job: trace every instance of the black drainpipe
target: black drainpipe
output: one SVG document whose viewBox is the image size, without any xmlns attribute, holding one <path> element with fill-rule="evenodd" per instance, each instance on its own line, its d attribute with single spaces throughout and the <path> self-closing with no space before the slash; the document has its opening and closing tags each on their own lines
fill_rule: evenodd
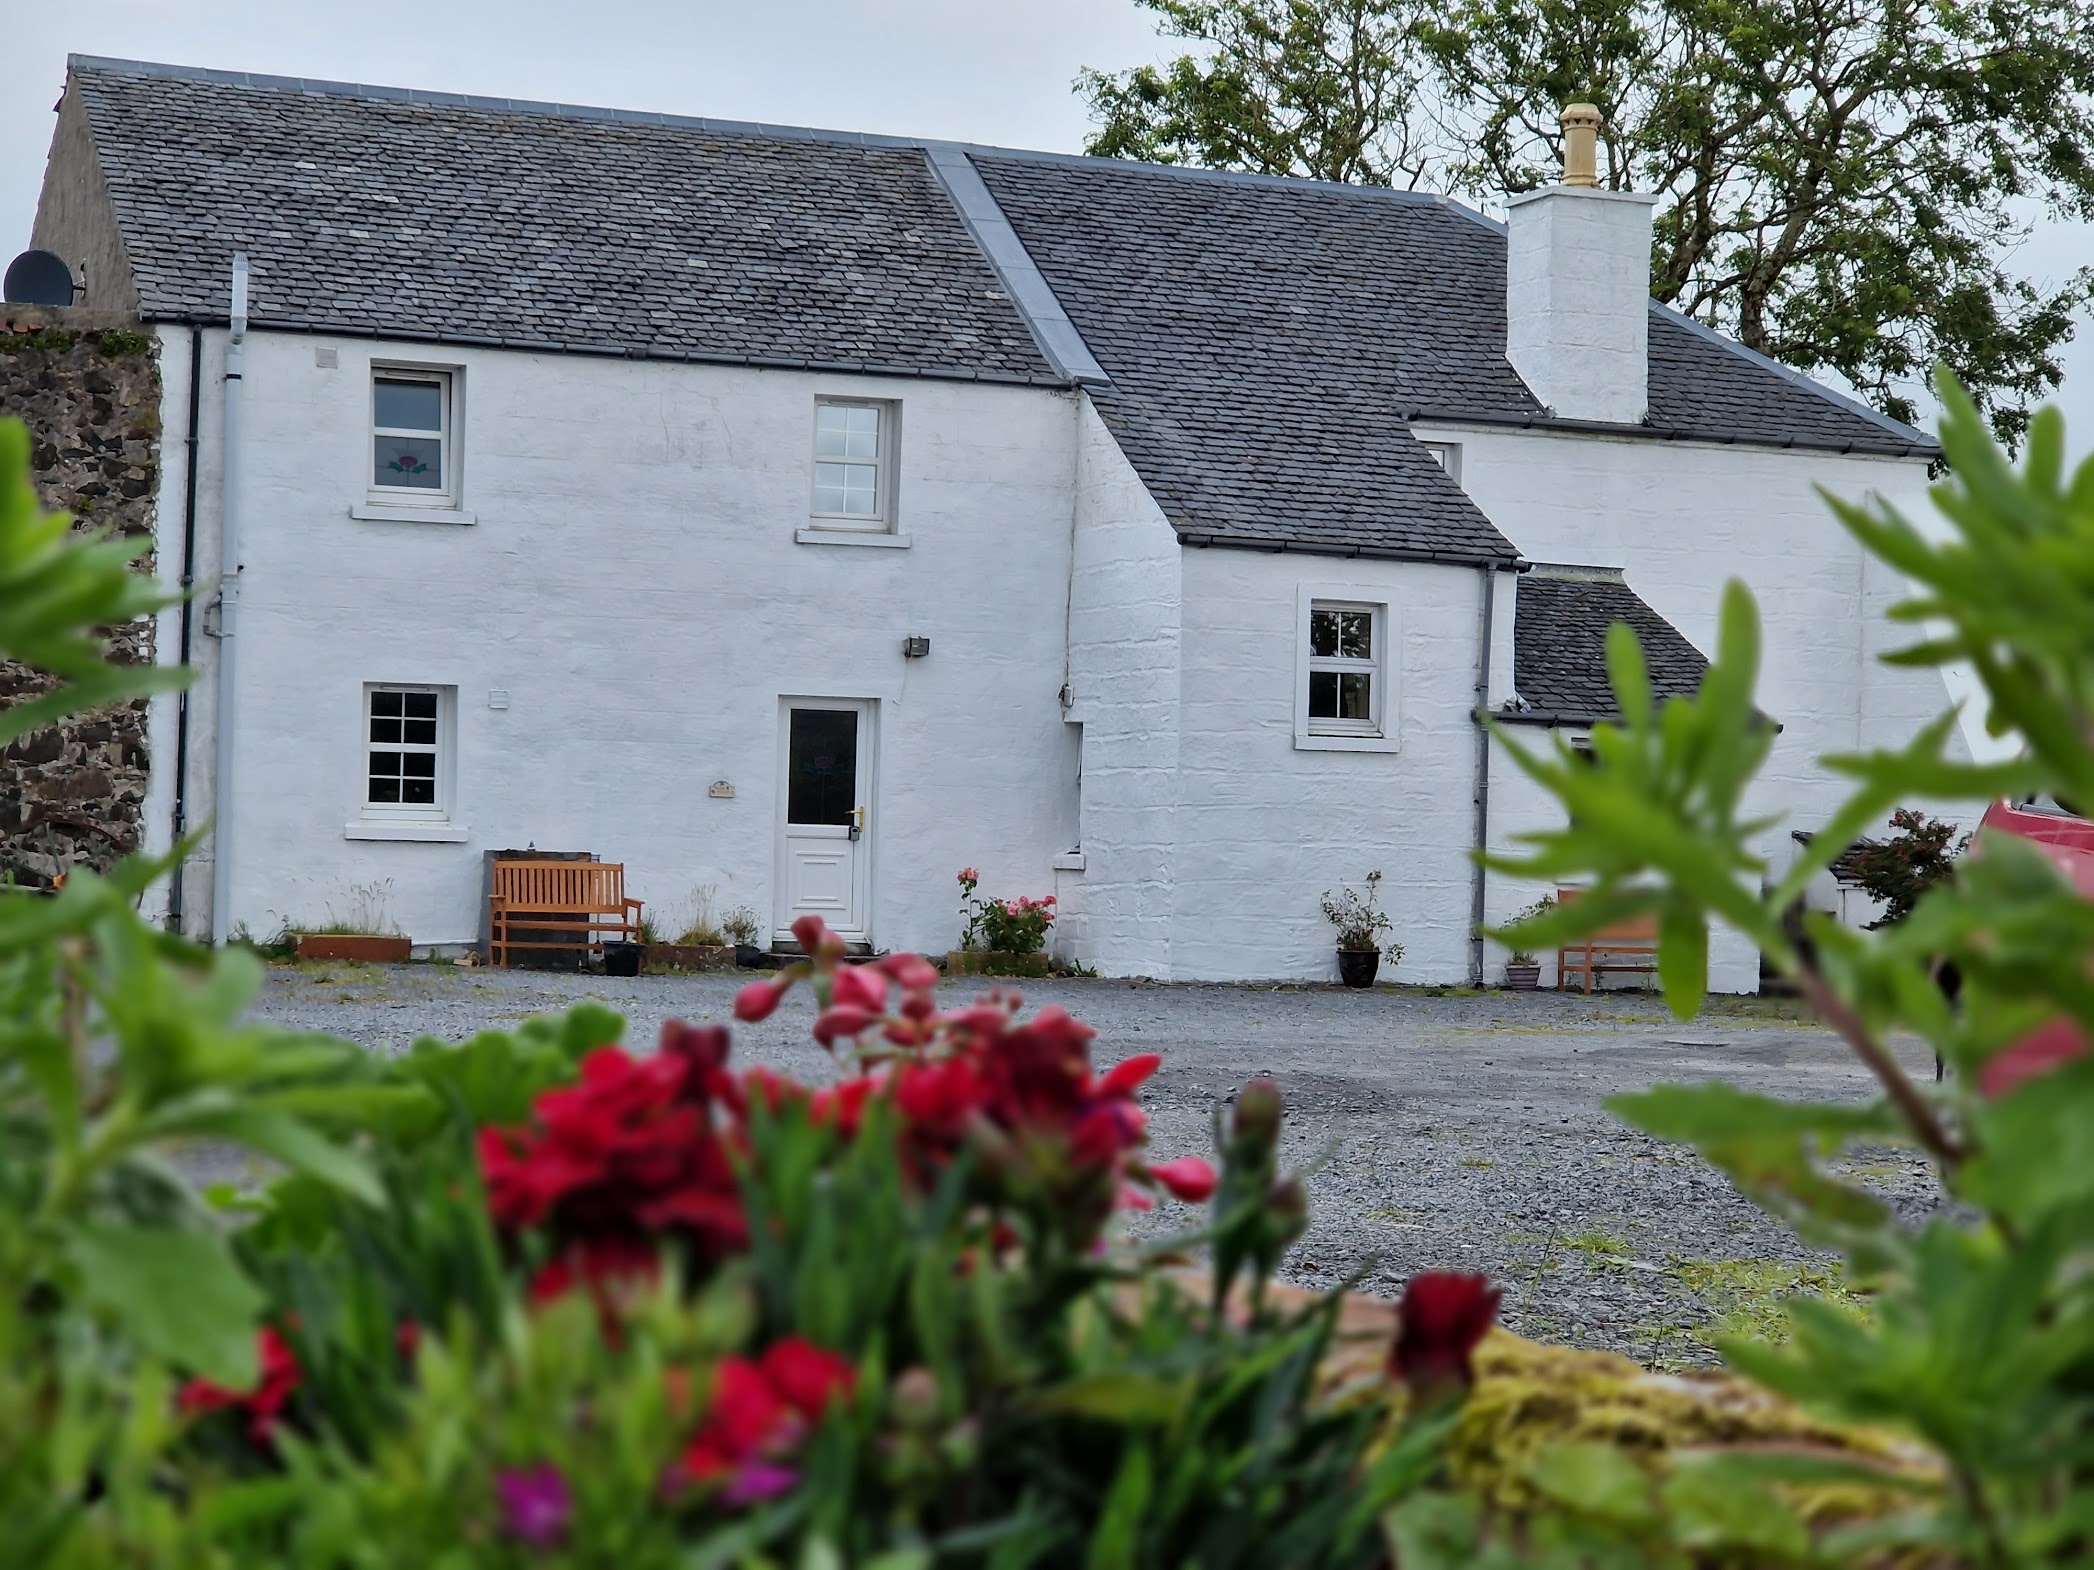
<svg viewBox="0 0 2094 1570">
<path fill-rule="evenodd" d="M 190 596 L 194 575 L 203 333 L 201 325 L 191 324 L 184 500 L 182 565 L 179 584 L 184 596 L 180 604 L 179 667 L 189 668 L 192 650 L 193 604 Z M 189 745 L 190 694 L 186 687 L 178 695 L 171 844 L 178 847 L 187 832 L 187 764 Z M 185 867 L 179 860 L 172 872 L 167 915 L 168 930 L 180 934 L 183 926 Z"/>
<path fill-rule="evenodd" d="M 1480 860 L 1488 845 L 1488 786 L 1490 759 L 1490 733 L 1487 725 L 1496 566 L 1484 566 L 1479 572 L 1481 599 L 1479 618 L 1479 648 L 1473 718 L 1476 730 L 1474 849 L 1476 856 L 1472 871 L 1469 979 L 1471 986 L 1481 988 L 1484 984 L 1485 941 L 1482 933 L 1486 902 L 1486 870 Z"/>
</svg>

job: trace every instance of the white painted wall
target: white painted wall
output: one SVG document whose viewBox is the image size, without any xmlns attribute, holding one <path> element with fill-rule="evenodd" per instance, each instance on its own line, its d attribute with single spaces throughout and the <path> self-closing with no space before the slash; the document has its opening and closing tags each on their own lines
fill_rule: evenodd
<svg viewBox="0 0 2094 1570">
<path fill-rule="evenodd" d="M 1758 598 L 1764 630 L 1760 705 L 1784 727 L 1748 803 L 1748 813 L 1778 819 L 1759 844 L 1776 874 L 1796 853 L 1789 830 L 1816 828 L 1845 796 L 1846 787 L 1818 761 L 1827 754 L 1900 745 L 1944 708 L 1948 697 L 1938 674 L 1882 667 L 1876 656 L 1908 640 L 1883 614 L 1905 591 L 1894 572 L 1867 558 L 1833 517 L 1817 486 L 1854 499 L 1876 491 L 1913 514 L 1927 507 L 1925 463 L 1921 461 L 1438 425 L 1418 428 L 1419 438 L 1461 442 L 1463 487 L 1531 560 L 1622 567 L 1632 588 L 1699 648 L 1713 655 L 1720 593 L 1727 580 L 1740 577 Z M 1519 830 L 1555 821 L 1553 805 L 1501 758 L 1493 764 L 1492 841 L 1505 847 Z M 1720 992 L 1757 989 L 1757 956 L 1749 944 L 1723 933 L 1711 945 L 1711 985 Z M 1494 922 L 1532 900 L 1540 890 L 1494 878 L 1487 902 Z M 1504 956 L 1492 948 L 1492 980 Z"/>
<path fill-rule="evenodd" d="M 1173 978 L 1173 884 L 1177 867 L 1185 556 L 1174 531 L 1086 397 L 1077 424 L 1074 551 L 1069 603 L 1069 724 L 1080 729 L 1082 764 L 1080 836 L 1085 864 L 1080 881 L 1064 875 L 1060 894 L 1072 906 L 1062 938 L 1063 951 L 1110 974 Z"/>
<path fill-rule="evenodd" d="M 879 944 L 942 951 L 957 938 L 955 869 L 971 862 L 995 892 L 1047 892 L 1052 858 L 1076 840 L 1076 741 L 1060 714 L 1075 422 L 1071 397 L 1048 390 L 625 361 L 263 334 L 250 337 L 234 918 L 257 933 L 345 912 L 358 887 L 391 880 L 390 916 L 419 943 L 477 938 L 482 850 L 532 844 L 626 862 L 629 890 L 671 921 L 699 883 L 771 919 L 780 695 L 872 698 L 879 705 L 872 927 Z M 343 837 L 361 802 L 359 704 L 367 680 L 456 686 L 456 821 L 470 831 L 464 843 L 368 842 Z M 368 476 L 368 366 L 374 356 L 463 372 L 461 471 L 474 526 L 353 521 Z M 796 544 L 808 516 L 814 399 L 821 392 L 902 401 L 901 524 L 909 549 Z M 206 380 L 201 575 L 214 575 L 219 457 L 216 374 Z M 198 639 L 205 675 L 191 740 L 192 782 L 207 787 L 212 744 L 208 639 Z M 182 380 L 169 375 L 167 426 L 180 430 Z M 903 661 L 906 634 L 932 638 L 929 659 Z M 208 866 L 191 882 L 193 919 L 205 915 Z M 712 780 L 733 782 L 733 800 L 708 798 Z"/>
<path fill-rule="evenodd" d="M 1323 891 L 1382 870 L 1381 902 L 1406 953 L 1384 979 L 1452 983 L 1466 978 L 1473 836 L 1474 696 L 1482 574 L 1472 569 L 1412 563 L 1219 550 L 1185 552 L 1184 663 L 1174 961 L 1177 979 L 1335 979 L 1335 934 L 1319 908 Z M 1400 717 L 1397 751 L 1304 750 L 1295 745 L 1299 589 L 1306 584 L 1316 596 L 1388 602 L 1395 627 L 1391 647 Z"/>
<path fill-rule="evenodd" d="M 1639 423 L 1648 411 L 1648 282 L 1655 197 L 1593 188 L 1554 186 L 1507 199 L 1507 358 L 1540 402 L 1565 419 Z"/>
</svg>

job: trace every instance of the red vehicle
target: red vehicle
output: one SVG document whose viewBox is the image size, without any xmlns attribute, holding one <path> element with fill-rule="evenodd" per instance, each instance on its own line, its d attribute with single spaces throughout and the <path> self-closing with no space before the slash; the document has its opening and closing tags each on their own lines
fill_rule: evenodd
<svg viewBox="0 0 2094 1570">
<path fill-rule="evenodd" d="M 1985 812 L 1980 827 L 2025 838 L 2051 859 L 2083 898 L 2094 898 L 2094 823 L 2049 798 L 2039 797 L 2019 802 L 1994 802 Z M 1980 1090 L 1993 1097 L 2088 1050 L 2089 1042 L 2074 1021 L 2061 1016 L 1988 1061 L 1979 1077 Z"/>
</svg>

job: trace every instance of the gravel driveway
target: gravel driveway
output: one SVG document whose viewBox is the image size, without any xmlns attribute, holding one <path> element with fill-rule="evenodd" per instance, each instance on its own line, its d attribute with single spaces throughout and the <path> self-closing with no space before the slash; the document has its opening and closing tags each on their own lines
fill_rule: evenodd
<svg viewBox="0 0 2094 1570">
<path fill-rule="evenodd" d="M 1783 1098 L 1863 1099 L 1872 1084 L 1831 1033 L 1764 999 L 1716 1000 L 1710 1015 L 1681 1026 L 1651 997 L 1175 985 L 1067 979 L 1026 985 L 1027 1007 L 1054 1001 L 1098 1028 L 1100 1066 L 1135 1052 L 1161 1052 L 1166 1063 L 1145 1092 L 1155 1158 L 1209 1152 L 1212 1107 L 1253 1073 L 1274 1074 L 1288 1098 L 1283 1161 L 1311 1167 L 1312 1228 L 1291 1259 L 1290 1278 L 1320 1287 L 1371 1264 L 1367 1290 L 1392 1292 L 1411 1271 L 1437 1267 L 1484 1269 L 1506 1288 L 1505 1322 L 1530 1337 L 1623 1351 L 1656 1367 L 1706 1363 L 1710 1329 L 1764 1321 L 1772 1293 L 1796 1289 L 1840 1291 L 1836 1274 L 1686 1151 L 1629 1131 L 1600 1107 L 1606 1095 L 1662 1082 L 1721 1078 Z M 593 996 L 626 1014 L 630 1042 L 651 1043 L 664 1018 L 725 1019 L 741 975 L 618 979 L 413 965 L 272 967 L 257 1013 L 274 1020 L 394 1048 L 426 1033 L 455 1039 Z M 736 1058 L 823 1080 L 834 1066 L 806 1037 L 812 999 L 797 992 L 770 1021 L 737 1028 Z M 1903 1210 L 1923 1211 L 1936 1200 L 1926 1167 L 1908 1153 L 1861 1153 L 1849 1170 Z M 1136 1224 L 1156 1232 L 1187 1218 L 1169 1204 Z M 1916 1077 L 1932 1067 L 1919 1043 L 1905 1043 L 1900 1056 Z M 943 986 L 957 1000 L 980 989 L 972 980 Z"/>
</svg>

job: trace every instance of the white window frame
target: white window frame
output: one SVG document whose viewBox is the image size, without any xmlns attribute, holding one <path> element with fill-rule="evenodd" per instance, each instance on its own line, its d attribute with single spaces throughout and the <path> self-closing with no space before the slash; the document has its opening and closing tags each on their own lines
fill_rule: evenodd
<svg viewBox="0 0 2094 1570">
<path fill-rule="evenodd" d="M 368 501 L 375 507 L 455 512 L 462 496 L 460 427 L 462 373 L 458 367 L 374 361 L 370 366 L 367 413 L 363 460 Z M 377 383 L 382 380 L 434 383 L 441 389 L 439 445 L 443 484 L 437 488 L 384 485 L 378 481 L 376 469 L 377 442 L 386 435 L 426 440 L 430 433 L 377 424 Z"/>
<path fill-rule="evenodd" d="M 1462 482 L 1462 463 L 1463 453 L 1462 444 L 1458 442 L 1418 438 L 1421 445 L 1425 447 L 1448 475 L 1459 486 Z"/>
<path fill-rule="evenodd" d="M 819 394 L 815 400 L 815 417 L 810 431 L 809 514 L 811 528 L 824 531 L 885 534 L 895 532 L 898 513 L 898 458 L 900 441 L 901 401 Z M 817 508 L 819 464 L 838 461 L 819 454 L 820 410 L 827 407 L 872 409 L 881 417 L 876 455 L 871 461 L 875 471 L 875 509 L 873 515 L 826 513 Z"/>
<path fill-rule="evenodd" d="M 1299 587 L 1295 641 L 1295 707 L 1294 746 L 1299 750 L 1394 752 L 1400 748 L 1400 662 L 1396 657 L 1399 624 L 1395 608 L 1384 591 L 1363 590 L 1359 585 L 1303 585 Z M 1312 671 L 1339 670 L 1370 673 L 1371 720 L 1362 722 L 1310 716 L 1310 679 Z M 1311 654 L 1312 616 L 1317 609 L 1364 611 L 1372 615 L 1373 658 L 1367 662 Z"/>
<path fill-rule="evenodd" d="M 417 682 L 373 681 L 360 686 L 355 752 L 357 813 L 346 829 L 347 838 L 464 840 L 467 832 L 454 822 L 457 694 L 456 686 Z M 391 803 L 370 801 L 370 754 L 375 750 L 425 751 L 433 756 L 435 785 L 432 803 Z M 431 694 L 436 697 L 436 739 L 434 745 L 374 742 L 371 737 L 373 698 L 378 693 Z"/>
</svg>

